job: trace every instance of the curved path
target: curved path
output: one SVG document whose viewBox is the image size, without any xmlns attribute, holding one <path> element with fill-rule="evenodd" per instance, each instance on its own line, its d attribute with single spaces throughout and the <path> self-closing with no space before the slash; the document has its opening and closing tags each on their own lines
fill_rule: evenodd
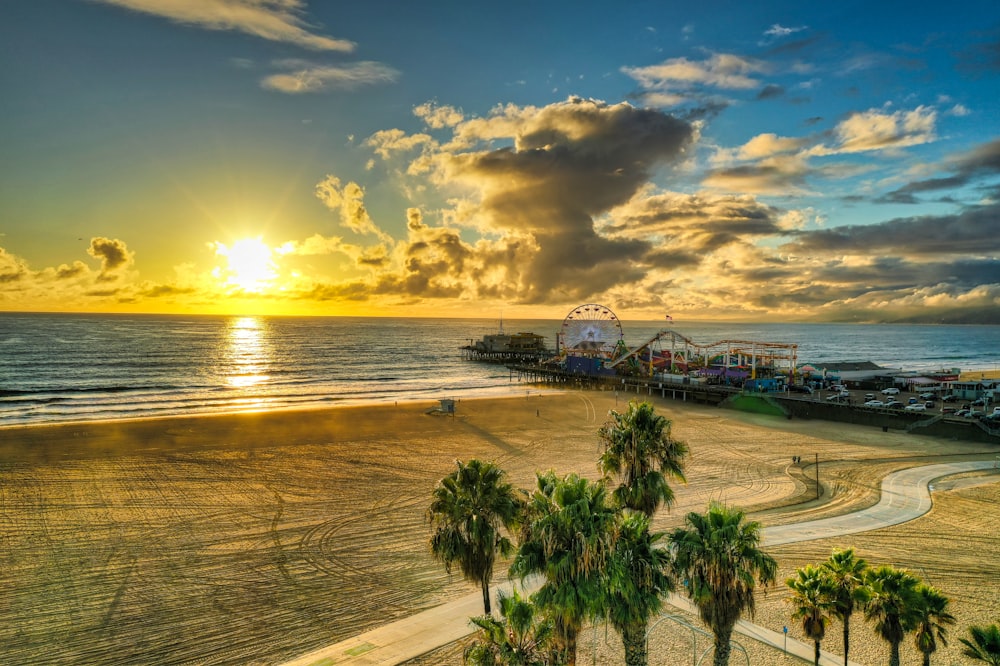
<svg viewBox="0 0 1000 666">
<path fill-rule="evenodd" d="M 478 591 L 464 597 L 312 652 L 286 663 L 282 666 L 329 666 L 337 663 L 364 666 L 399 664 L 471 634 L 469 617 L 482 614 L 482 596 Z M 883 528 L 913 520 L 931 509 L 930 483 L 936 479 L 960 473 L 994 468 L 995 460 L 947 463 L 910 468 L 891 473 L 882 480 L 880 503 L 867 509 L 846 515 L 763 529 L 763 545 L 770 546 L 827 538 Z M 737 626 L 737 632 L 782 649 L 785 637 L 781 633 L 742 621 Z M 787 651 L 811 662 L 813 657 L 813 646 L 794 639 L 787 639 Z M 696 612 L 688 599 L 671 594 L 667 603 L 689 612 Z M 820 663 L 824 666 L 841 666 L 844 657 L 823 652 Z M 509 589 L 510 582 L 496 586 Z"/>
</svg>

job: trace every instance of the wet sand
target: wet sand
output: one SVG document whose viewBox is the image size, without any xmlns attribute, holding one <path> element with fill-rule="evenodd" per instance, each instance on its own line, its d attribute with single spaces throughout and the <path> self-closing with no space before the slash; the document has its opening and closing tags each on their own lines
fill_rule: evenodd
<svg viewBox="0 0 1000 666">
<path fill-rule="evenodd" d="M 473 590 L 458 575 L 449 575 L 428 555 L 425 512 L 433 486 L 460 459 L 476 457 L 498 461 L 516 485 L 532 488 L 535 470 L 573 471 L 596 479 L 597 430 L 611 408 L 625 408 L 625 399 L 606 392 L 532 393 L 514 398 L 460 401 L 455 417 L 427 414 L 436 403 L 411 403 L 290 412 L 0 429 L 0 514 L 3 557 L 0 643 L 8 663 L 129 663 L 270 664 L 285 660 Z M 656 399 L 657 410 L 674 421 L 674 435 L 691 445 L 687 485 L 676 486 L 677 506 L 656 519 L 658 530 L 678 525 L 688 510 L 702 511 L 713 498 L 741 506 L 766 525 L 846 512 L 876 502 L 878 481 L 888 471 L 926 462 L 983 458 L 999 454 L 997 447 L 927 438 L 827 422 L 775 419 Z M 959 635 L 969 622 L 994 622 L 1000 614 L 995 566 L 1000 555 L 994 506 L 1000 499 L 1000 484 L 954 486 L 937 494 L 931 514 L 912 523 L 851 538 L 849 543 L 814 543 L 774 548 L 783 580 L 796 566 L 825 559 L 833 547 L 853 545 L 869 560 L 909 567 L 952 597 Z M 762 598 L 757 622 L 770 626 L 790 625 L 782 585 Z M 887 649 L 867 636 L 872 631 L 857 621 L 851 654 L 864 663 L 884 662 Z M 814 460 L 818 453 L 824 495 L 816 501 Z M 938 663 L 957 658 L 956 638 Z M 840 633 L 835 625 L 826 646 L 834 650 Z M 424 663 L 459 663 L 450 657 Z"/>
</svg>

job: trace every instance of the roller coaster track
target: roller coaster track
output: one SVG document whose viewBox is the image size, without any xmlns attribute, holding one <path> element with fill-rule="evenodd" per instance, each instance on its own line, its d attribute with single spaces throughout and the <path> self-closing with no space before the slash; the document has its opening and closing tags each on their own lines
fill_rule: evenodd
<svg viewBox="0 0 1000 666">
<path fill-rule="evenodd" d="M 722 353 L 752 355 L 770 353 L 765 355 L 775 358 L 788 360 L 791 367 L 795 365 L 798 344 L 754 341 L 733 339 L 726 339 L 707 344 L 701 344 L 694 342 L 691 338 L 671 329 L 665 329 L 658 332 L 640 345 L 604 365 L 608 368 L 614 368 L 628 360 L 637 356 L 646 350 L 653 344 L 665 338 L 670 338 L 672 342 L 682 341 L 686 347 L 693 347 L 699 356 L 708 358 L 712 349 L 725 347 L 725 352 L 720 351 L 718 355 Z M 779 350 L 785 350 L 785 355 L 773 353 Z"/>
</svg>

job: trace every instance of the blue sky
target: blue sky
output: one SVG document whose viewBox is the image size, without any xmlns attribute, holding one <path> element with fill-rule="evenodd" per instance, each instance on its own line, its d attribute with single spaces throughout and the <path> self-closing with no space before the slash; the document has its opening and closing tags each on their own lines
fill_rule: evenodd
<svg viewBox="0 0 1000 666">
<path fill-rule="evenodd" d="M 1000 102 L 1000 6 L 995 2 L 926 3 L 820 3 L 528 2 L 339 3 L 298 0 L 39 0 L 0 7 L 0 310 L 33 310 L 307 314 L 560 317 L 579 303 L 600 302 L 630 317 L 877 321 L 1000 321 Z"/>
</svg>

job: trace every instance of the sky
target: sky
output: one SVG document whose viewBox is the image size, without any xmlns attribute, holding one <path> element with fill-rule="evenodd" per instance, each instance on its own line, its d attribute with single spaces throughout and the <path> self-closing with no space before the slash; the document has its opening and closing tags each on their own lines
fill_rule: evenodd
<svg viewBox="0 0 1000 666">
<path fill-rule="evenodd" d="M 625 319 L 1000 323 L 1000 3 L 990 0 L 949 3 L 835 2 L 519 1 L 501 3 L 285 0 L 13 0 L 0 7 L 0 311 L 560 318 L 580 304 L 601 303 Z"/>
</svg>

